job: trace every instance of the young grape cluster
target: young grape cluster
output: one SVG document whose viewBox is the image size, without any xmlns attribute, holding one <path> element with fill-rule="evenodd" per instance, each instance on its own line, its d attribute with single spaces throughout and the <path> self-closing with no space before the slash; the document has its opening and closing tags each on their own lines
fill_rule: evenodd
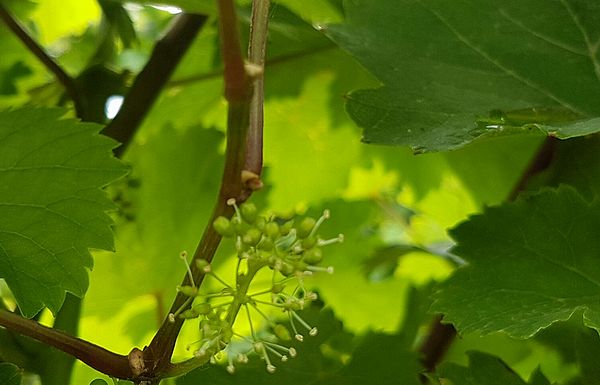
<svg viewBox="0 0 600 385">
<path fill-rule="evenodd" d="M 275 217 L 260 216 L 255 205 L 251 203 L 243 203 L 238 207 L 234 199 L 227 202 L 234 207 L 235 213 L 231 219 L 221 216 L 212 223 L 214 228 L 221 236 L 234 240 L 238 260 L 235 277 L 235 284 L 231 285 L 216 275 L 207 261 L 197 260 L 197 267 L 206 275 L 212 277 L 224 287 L 218 293 L 200 294 L 189 271 L 192 286 L 178 286 L 178 290 L 189 297 L 189 302 L 182 307 L 187 309 L 169 315 L 172 321 L 177 317 L 188 319 L 199 318 L 201 338 L 197 343 L 200 347 L 193 352 L 197 358 L 214 361 L 225 351 L 228 361 L 227 370 L 232 374 L 235 370 L 235 363 L 245 363 L 248 359 L 247 353 L 252 351 L 265 360 L 267 371 L 273 374 L 275 367 L 273 357 L 285 361 L 296 356 L 296 349 L 278 343 L 293 338 L 303 342 L 305 335 L 314 336 L 318 333 L 317 328 L 309 324 L 297 313 L 317 299 L 317 294 L 305 288 L 303 278 L 317 272 L 333 273 L 333 266 L 323 267 L 319 266 L 323 259 L 322 247 L 343 241 L 342 235 L 332 239 L 324 240 L 318 234 L 319 227 L 329 216 L 329 211 L 325 210 L 320 218 L 305 217 L 300 220 L 281 220 Z M 270 288 L 252 292 L 252 281 L 261 269 L 270 269 L 272 278 Z M 273 338 L 259 337 L 252 320 L 252 313 L 257 314 L 264 319 L 271 328 Z M 239 334 L 234 329 L 235 317 L 243 309 L 246 313 L 250 328 L 250 337 Z M 289 327 L 275 320 L 262 309 L 267 306 L 274 307 L 287 314 Z M 234 337 L 246 342 L 249 347 L 248 352 L 234 354 L 229 344 Z M 190 302 L 196 302 L 193 306 L 189 307 Z"/>
</svg>

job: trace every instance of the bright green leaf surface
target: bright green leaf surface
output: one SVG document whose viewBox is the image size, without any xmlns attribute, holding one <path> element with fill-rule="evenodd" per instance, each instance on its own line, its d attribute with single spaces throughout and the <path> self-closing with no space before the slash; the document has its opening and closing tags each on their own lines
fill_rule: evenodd
<svg viewBox="0 0 600 385">
<path fill-rule="evenodd" d="M 597 240 L 597 230 L 600 226 L 600 202 L 588 203 L 575 191 L 565 186 L 555 190 L 548 190 L 536 195 L 499 207 L 489 208 L 481 215 L 474 216 L 450 232 L 457 244 L 453 251 L 469 263 L 442 285 L 436 294 L 433 310 L 444 313 L 446 321 L 453 323 L 459 331 L 467 333 L 475 331 L 484 334 L 502 330 L 512 336 L 525 338 L 559 320 L 568 319 L 577 309 L 584 309 L 585 323 L 590 326 L 600 330 L 600 309 L 599 302 L 600 272 L 598 261 L 600 257 L 600 244 Z"/>
<path fill-rule="evenodd" d="M 32 19 L 36 24 L 39 29 L 43 44 L 52 43 L 60 38 L 71 35 L 77 35 L 83 32 L 90 22 L 96 21 L 100 16 L 100 8 L 96 1 L 90 0 L 46 0 L 38 2 L 38 5 L 32 15 Z"/>
<path fill-rule="evenodd" d="M 93 263 L 88 248 L 113 250 L 113 237 L 110 227 L 111 221 L 104 211 L 114 208 L 100 188 L 125 174 L 126 168 L 110 155 L 115 142 L 97 134 L 101 127 L 91 124 L 83 124 L 61 118 L 65 111 L 54 109 L 28 109 L 0 112 L 0 235 L 0 275 L 9 285 L 24 315 L 31 317 L 46 305 L 53 313 L 59 310 L 67 291 L 82 297 L 89 286 L 86 268 L 91 268 Z"/>
<path fill-rule="evenodd" d="M 481 136 L 514 134 L 538 130 L 562 138 L 588 134 L 599 130 L 600 107 L 596 101 L 600 99 L 600 58 L 598 51 L 600 10 L 595 1 L 573 1 L 569 0 L 485 1 L 468 0 L 457 2 L 438 0 L 354 0 L 345 2 L 346 24 L 327 26 L 327 35 L 352 54 L 384 84 L 383 88 L 353 92 L 349 97 L 347 111 L 364 130 L 365 142 L 410 146 L 417 152 L 447 150 L 459 147 Z"/>
<path fill-rule="evenodd" d="M 344 233 L 344 242 L 324 248 L 324 265 L 334 266 L 335 274 L 316 274 L 306 281 L 310 287 L 315 286 L 323 300 L 331 307 L 349 330 L 363 332 L 371 328 L 394 330 L 398 324 L 402 313 L 402 309 L 408 282 L 392 280 L 381 282 L 371 282 L 364 277 L 363 264 L 370 255 L 374 247 L 381 244 L 381 240 L 372 230 L 377 221 L 379 213 L 375 202 L 366 201 L 348 202 L 341 200 L 325 203 L 324 208 L 330 209 L 331 217 L 321 227 L 323 236 L 334 237 L 339 233 Z M 352 282 L 352 293 L 348 292 L 348 282 Z M 317 209 L 313 213 L 318 215 Z"/>
<path fill-rule="evenodd" d="M 469 366 L 465 367 L 450 363 L 443 365 L 438 371 L 439 377 L 450 381 L 454 385 L 527 385 L 527 382 L 523 380 L 503 362 L 497 357 L 484 353 L 473 351 L 469 353 Z M 540 385 L 549 385 L 549 381 L 545 378 L 541 372 L 536 372 L 531 384 Z"/>
<path fill-rule="evenodd" d="M 22 370 L 16 366 L 12 364 L 8 363 L 0 363 L 0 384 L 7 385 L 21 385 Z"/>
<path fill-rule="evenodd" d="M 98 260 L 87 301 L 90 306 L 89 311 L 106 315 L 107 310 L 114 312 L 129 299 L 138 296 L 151 294 L 169 302 L 175 294 L 175 288 L 185 274 L 185 267 L 178 254 L 184 250 L 193 253 L 211 212 L 213 202 L 216 197 L 223 159 L 218 150 L 224 137 L 219 132 L 198 127 L 189 128 L 184 132 L 178 132 L 169 126 L 160 131 L 144 137 L 144 142 L 133 146 L 128 153 L 128 160 L 132 162 L 132 184 L 114 187 L 123 207 L 123 216 L 117 223 L 117 253 Z M 110 307 L 106 309 L 107 299 L 113 299 Z"/>
</svg>

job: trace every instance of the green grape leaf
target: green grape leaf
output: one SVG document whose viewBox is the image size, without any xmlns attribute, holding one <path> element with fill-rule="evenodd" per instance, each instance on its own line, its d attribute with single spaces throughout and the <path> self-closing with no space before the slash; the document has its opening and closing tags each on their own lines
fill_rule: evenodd
<svg viewBox="0 0 600 385">
<path fill-rule="evenodd" d="M 95 124 L 79 123 L 71 119 L 61 119 L 65 111 L 57 109 L 27 109 L 0 111 L 0 207 L 0 276 L 6 280 L 23 314 L 30 318 L 46 305 L 54 314 L 60 309 L 67 291 L 81 297 L 85 294 L 88 284 L 88 270 L 93 264 L 89 248 L 113 250 L 113 237 L 110 226 L 112 222 L 106 211 L 114 208 L 100 188 L 126 173 L 127 168 L 111 155 L 111 150 L 117 142 L 98 134 L 101 127 Z"/>
<path fill-rule="evenodd" d="M 331 216 L 319 229 L 323 237 L 334 237 L 341 232 L 344 236 L 344 242 L 323 249 L 324 259 L 323 266 L 334 266 L 335 274 L 316 274 L 305 281 L 307 285 L 316 287 L 325 303 L 333 309 L 337 317 L 341 319 L 348 330 L 365 332 L 368 328 L 392 330 L 398 325 L 404 303 L 406 290 L 408 285 L 406 281 L 396 280 L 387 280 L 383 282 L 372 282 L 366 279 L 361 265 L 369 256 L 375 247 L 380 246 L 382 242 L 374 228 L 378 222 L 380 213 L 376 202 L 364 200 L 360 201 L 346 201 L 339 199 L 324 204 L 321 208 L 330 210 Z M 348 282 L 352 282 L 352 301 L 348 300 Z M 311 216 L 319 216 L 321 210 L 313 209 Z"/>
<path fill-rule="evenodd" d="M 600 107 L 596 101 L 600 99 L 600 57 L 595 47 L 600 39 L 600 32 L 596 27 L 600 19 L 600 11 L 595 1 L 559 1 L 531 0 L 512 2 L 464 0 L 458 3 L 439 0 L 354 0 L 345 2 L 346 24 L 326 26 L 325 33 L 358 60 L 384 84 L 381 88 L 355 91 L 349 95 L 346 107 L 353 119 L 364 129 L 364 142 L 409 146 L 416 152 L 449 150 L 460 147 L 479 137 L 535 132 L 563 138 L 585 135 L 600 130 Z"/>
<path fill-rule="evenodd" d="M 234 384 L 257 385 L 324 385 L 334 383 L 338 385 L 356 385 L 368 383 L 384 385 L 392 384 L 419 385 L 418 373 L 420 368 L 416 354 L 410 351 L 408 339 L 400 334 L 393 335 L 371 332 L 354 342 L 352 335 L 342 331 L 340 321 L 336 320 L 330 310 L 317 311 L 311 309 L 301 314 L 311 325 L 317 325 L 320 333 L 315 337 L 307 338 L 301 343 L 295 341 L 290 344 L 298 351 L 297 357 L 284 363 L 275 363 L 277 370 L 274 374 L 268 374 L 265 369 L 265 364 L 256 357 L 251 357 L 249 365 L 237 365 L 234 375 L 228 374 L 223 367 L 218 365 L 194 371 L 178 379 L 177 385 L 189 385 L 201 382 L 216 385 Z M 356 346 L 348 363 L 344 366 L 341 357 L 350 353 L 346 349 L 352 345 Z M 394 354 L 382 354 L 382 347 Z"/>
<path fill-rule="evenodd" d="M 555 190 L 549 190 L 497 207 L 487 208 L 483 214 L 474 216 L 449 232 L 457 243 L 453 252 L 466 260 L 469 264 L 458 269 L 452 277 L 442 284 L 434 296 L 433 310 L 445 314 L 445 321 L 453 323 L 460 332 L 477 332 L 484 334 L 501 331 L 520 338 L 527 338 L 556 321 L 568 319 L 576 310 L 584 310 L 584 321 L 587 326 L 600 330 L 600 270 L 598 262 L 600 255 L 600 244 L 597 237 L 597 230 L 600 226 L 600 204 L 598 200 L 588 204 L 573 188 L 562 186 Z"/>
<path fill-rule="evenodd" d="M 12 364 L 8 363 L 0 363 L 0 384 L 7 385 L 20 385 L 22 377 L 22 370 L 18 367 Z"/>
<path fill-rule="evenodd" d="M 465 367 L 452 363 L 444 363 L 438 370 L 437 374 L 441 379 L 450 380 L 453 385 L 479 385 L 483 384 L 490 385 L 528 385 L 523 379 L 506 365 L 503 361 L 496 357 L 485 353 L 475 351 L 467 352 L 469 359 L 469 366 Z M 532 385 L 545 385 L 550 383 L 540 371 L 536 370 L 530 383 Z"/>
</svg>

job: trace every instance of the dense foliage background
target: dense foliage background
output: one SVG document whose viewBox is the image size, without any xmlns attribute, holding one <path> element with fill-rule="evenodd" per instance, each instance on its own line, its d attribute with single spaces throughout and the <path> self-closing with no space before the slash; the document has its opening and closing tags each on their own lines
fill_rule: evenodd
<svg viewBox="0 0 600 385">
<path fill-rule="evenodd" d="M 462 1 L 316 0 L 277 0 L 271 7 L 265 73 L 264 188 L 250 198 L 260 209 L 284 217 L 332 211 L 321 232 L 328 237 L 344 234 L 345 242 L 325 249 L 325 264 L 335 266 L 335 275 L 318 274 L 306 280 L 323 302 L 324 310 L 310 309 L 305 316 L 322 329 L 317 338 L 296 344 L 298 359 L 277 365 L 277 373 L 268 375 L 258 357 L 231 376 L 219 365 L 202 368 L 165 384 L 420 384 L 420 348 L 430 333 L 434 313 L 443 313 L 459 332 L 430 383 L 457 384 L 600 384 L 596 359 L 600 346 L 599 267 L 600 189 L 600 92 L 600 7 L 591 0 Z M 211 1 L 170 0 L 168 8 L 137 2 L 70 0 L 10 1 L 1 1 L 75 81 L 89 108 L 86 120 L 106 125 L 149 56 L 154 44 L 180 9 L 210 16 L 123 154 L 124 165 L 107 155 L 116 144 L 96 134 L 103 126 L 76 122 L 72 102 L 59 82 L 4 25 L 0 27 L 0 203 L 0 253 L 0 293 L 5 307 L 51 325 L 68 292 L 84 297 L 77 335 L 120 354 L 147 345 L 164 318 L 185 270 L 178 253 L 194 250 L 207 223 L 220 186 L 226 119 L 216 8 Z M 44 356 L 31 342 L 17 339 L 5 329 L 0 329 L 0 359 L 26 369 L 22 383 L 36 383 L 30 371 L 44 376 L 61 368 L 32 362 Z M 231 243 L 223 242 L 212 266 L 221 276 L 232 280 L 236 261 Z M 51 239 L 55 249 L 37 254 L 5 235 L 14 232 Z M 188 323 L 180 334 L 174 361 L 191 357 L 185 346 L 197 339 L 197 323 Z M 85 384 L 106 376 L 77 361 L 70 383 Z M 238 11 L 243 43 L 247 41 L 251 3 L 240 0 Z M 63 220 L 26 211 L 34 203 L 59 212 Z M 0 378 L 19 372 L 14 366 L 0 363 Z M 60 164 L 64 171 L 48 172 L 44 164 Z M 241 315 L 238 328 L 248 334 L 248 325 Z M 114 221 L 114 246 L 106 209 Z M 112 182 L 105 190 L 115 206 L 98 189 Z"/>
</svg>

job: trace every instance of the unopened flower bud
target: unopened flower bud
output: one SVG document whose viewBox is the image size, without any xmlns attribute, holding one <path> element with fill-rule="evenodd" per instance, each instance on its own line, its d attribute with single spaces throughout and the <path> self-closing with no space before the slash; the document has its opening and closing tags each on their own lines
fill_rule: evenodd
<svg viewBox="0 0 600 385">
<path fill-rule="evenodd" d="M 299 238 L 303 239 L 308 237 L 313 229 L 316 223 L 316 219 L 309 217 L 305 218 L 304 218 L 297 228 L 297 234 Z"/>
<path fill-rule="evenodd" d="M 226 237 L 230 237 L 234 235 L 234 230 L 230 222 L 227 218 L 223 216 L 218 216 L 213 223 L 213 227 L 221 236 Z"/>
<path fill-rule="evenodd" d="M 240 206 L 240 212 L 243 219 L 245 221 L 248 223 L 253 224 L 256 220 L 258 215 L 258 211 L 256 207 L 253 203 L 246 203 L 248 202 L 244 203 Z"/>
</svg>

